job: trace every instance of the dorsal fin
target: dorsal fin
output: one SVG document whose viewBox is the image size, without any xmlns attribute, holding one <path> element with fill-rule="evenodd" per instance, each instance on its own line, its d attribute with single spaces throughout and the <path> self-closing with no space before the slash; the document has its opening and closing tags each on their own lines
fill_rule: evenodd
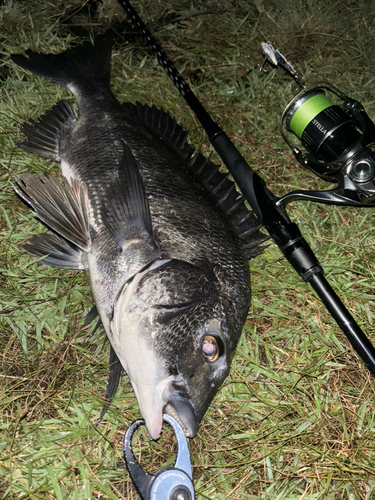
<svg viewBox="0 0 375 500">
<path fill-rule="evenodd" d="M 215 199 L 219 205 L 229 217 L 236 231 L 243 243 L 246 255 L 250 259 L 261 253 L 263 249 L 260 245 L 269 239 L 269 236 L 264 234 L 260 231 L 262 225 L 256 217 L 253 211 L 249 211 L 246 206 L 244 197 L 237 192 L 234 182 L 230 180 L 229 175 L 220 171 L 218 166 L 203 156 L 201 152 L 196 153 L 189 163 L 191 169 Z"/>
<path fill-rule="evenodd" d="M 220 167 L 216 165 L 197 151 L 187 142 L 188 134 L 181 126 L 166 113 L 158 109 L 154 106 L 150 107 L 139 103 L 124 103 L 123 107 L 126 112 L 140 123 L 152 134 L 158 138 L 163 140 L 165 144 L 179 154 L 223 210 L 227 213 L 243 243 L 246 254 L 249 259 L 259 254 L 264 249 L 259 245 L 270 238 L 260 231 L 262 226 L 253 212 L 247 209 L 244 198 L 237 192 L 234 182 L 229 178 L 229 174 L 220 172 Z"/>
<path fill-rule="evenodd" d="M 151 133 L 158 138 L 163 140 L 167 145 L 180 154 L 183 159 L 186 160 L 194 154 L 195 150 L 187 141 L 188 133 L 173 119 L 165 112 L 153 106 L 144 105 L 138 102 L 134 105 L 133 103 L 124 103 L 123 108 L 130 116 L 134 118 L 146 128 Z"/>
</svg>

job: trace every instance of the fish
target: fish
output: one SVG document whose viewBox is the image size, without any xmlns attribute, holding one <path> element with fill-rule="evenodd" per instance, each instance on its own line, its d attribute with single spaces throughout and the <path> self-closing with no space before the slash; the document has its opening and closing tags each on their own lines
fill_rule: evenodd
<svg viewBox="0 0 375 500">
<path fill-rule="evenodd" d="M 159 438 L 165 410 L 175 417 L 188 437 L 196 436 L 201 421 L 219 388 L 226 378 L 248 313 L 251 292 L 248 260 L 262 251 L 261 243 L 266 240 L 258 220 L 247 208 L 228 175 L 189 144 L 186 132 L 168 114 L 154 106 L 119 102 L 110 89 L 111 36 L 101 34 L 92 42 L 87 42 L 57 54 L 42 54 L 28 50 L 23 54 L 12 54 L 12 60 L 19 66 L 68 89 L 77 101 L 78 114 L 67 100 L 59 101 L 37 120 L 30 120 L 21 128 L 27 139 L 17 145 L 28 152 L 60 163 L 62 177 L 51 175 L 38 178 L 31 174 L 20 175 L 16 191 L 51 232 L 34 236 L 22 246 L 25 250 L 48 266 L 87 271 L 97 311 L 111 346 L 106 398 L 110 400 L 116 390 L 122 368 L 127 373 L 137 398 L 141 414 L 152 439 Z"/>
</svg>

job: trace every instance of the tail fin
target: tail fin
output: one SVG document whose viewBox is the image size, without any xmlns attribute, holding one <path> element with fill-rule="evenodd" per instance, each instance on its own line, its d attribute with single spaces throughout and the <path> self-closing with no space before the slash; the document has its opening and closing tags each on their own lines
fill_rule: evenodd
<svg viewBox="0 0 375 500">
<path fill-rule="evenodd" d="M 107 35 L 103 35 L 96 38 L 93 46 L 90 41 L 56 55 L 50 54 L 40 54 L 30 50 L 26 51 L 25 55 L 17 54 L 12 56 L 12 60 L 21 67 L 37 75 L 48 79 L 67 88 L 77 96 L 80 92 L 89 82 L 109 86 L 110 74 L 110 65 L 112 38 Z"/>
</svg>

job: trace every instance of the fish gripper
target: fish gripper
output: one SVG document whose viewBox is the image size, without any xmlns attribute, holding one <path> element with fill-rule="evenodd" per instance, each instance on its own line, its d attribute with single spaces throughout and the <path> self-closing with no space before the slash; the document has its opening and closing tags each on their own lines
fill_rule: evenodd
<svg viewBox="0 0 375 500">
<path fill-rule="evenodd" d="M 142 500 L 194 500 L 195 496 L 192 478 L 192 469 L 187 441 L 182 429 L 176 420 L 168 414 L 163 414 L 163 420 L 170 424 L 174 431 L 177 442 L 177 453 L 176 460 L 173 467 L 163 467 L 154 475 L 147 473 L 137 461 L 134 455 L 131 444 L 133 434 L 138 427 L 145 424 L 144 420 L 138 420 L 131 424 L 125 434 L 123 444 L 124 459 L 126 464 L 127 469 L 135 487 Z"/>
</svg>

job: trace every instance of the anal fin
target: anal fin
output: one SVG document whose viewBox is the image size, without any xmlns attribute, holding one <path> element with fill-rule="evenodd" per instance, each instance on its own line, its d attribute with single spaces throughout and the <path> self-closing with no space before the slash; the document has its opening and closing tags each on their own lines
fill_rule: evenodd
<svg viewBox="0 0 375 500">
<path fill-rule="evenodd" d="M 16 145 L 27 151 L 40 156 L 45 157 L 57 162 L 60 161 L 60 157 L 59 150 L 61 137 L 72 125 L 76 121 L 77 117 L 75 112 L 71 105 L 67 101 L 61 100 L 37 120 L 30 120 L 29 123 L 24 124 L 21 130 L 28 138 L 24 141 Z"/>
</svg>

